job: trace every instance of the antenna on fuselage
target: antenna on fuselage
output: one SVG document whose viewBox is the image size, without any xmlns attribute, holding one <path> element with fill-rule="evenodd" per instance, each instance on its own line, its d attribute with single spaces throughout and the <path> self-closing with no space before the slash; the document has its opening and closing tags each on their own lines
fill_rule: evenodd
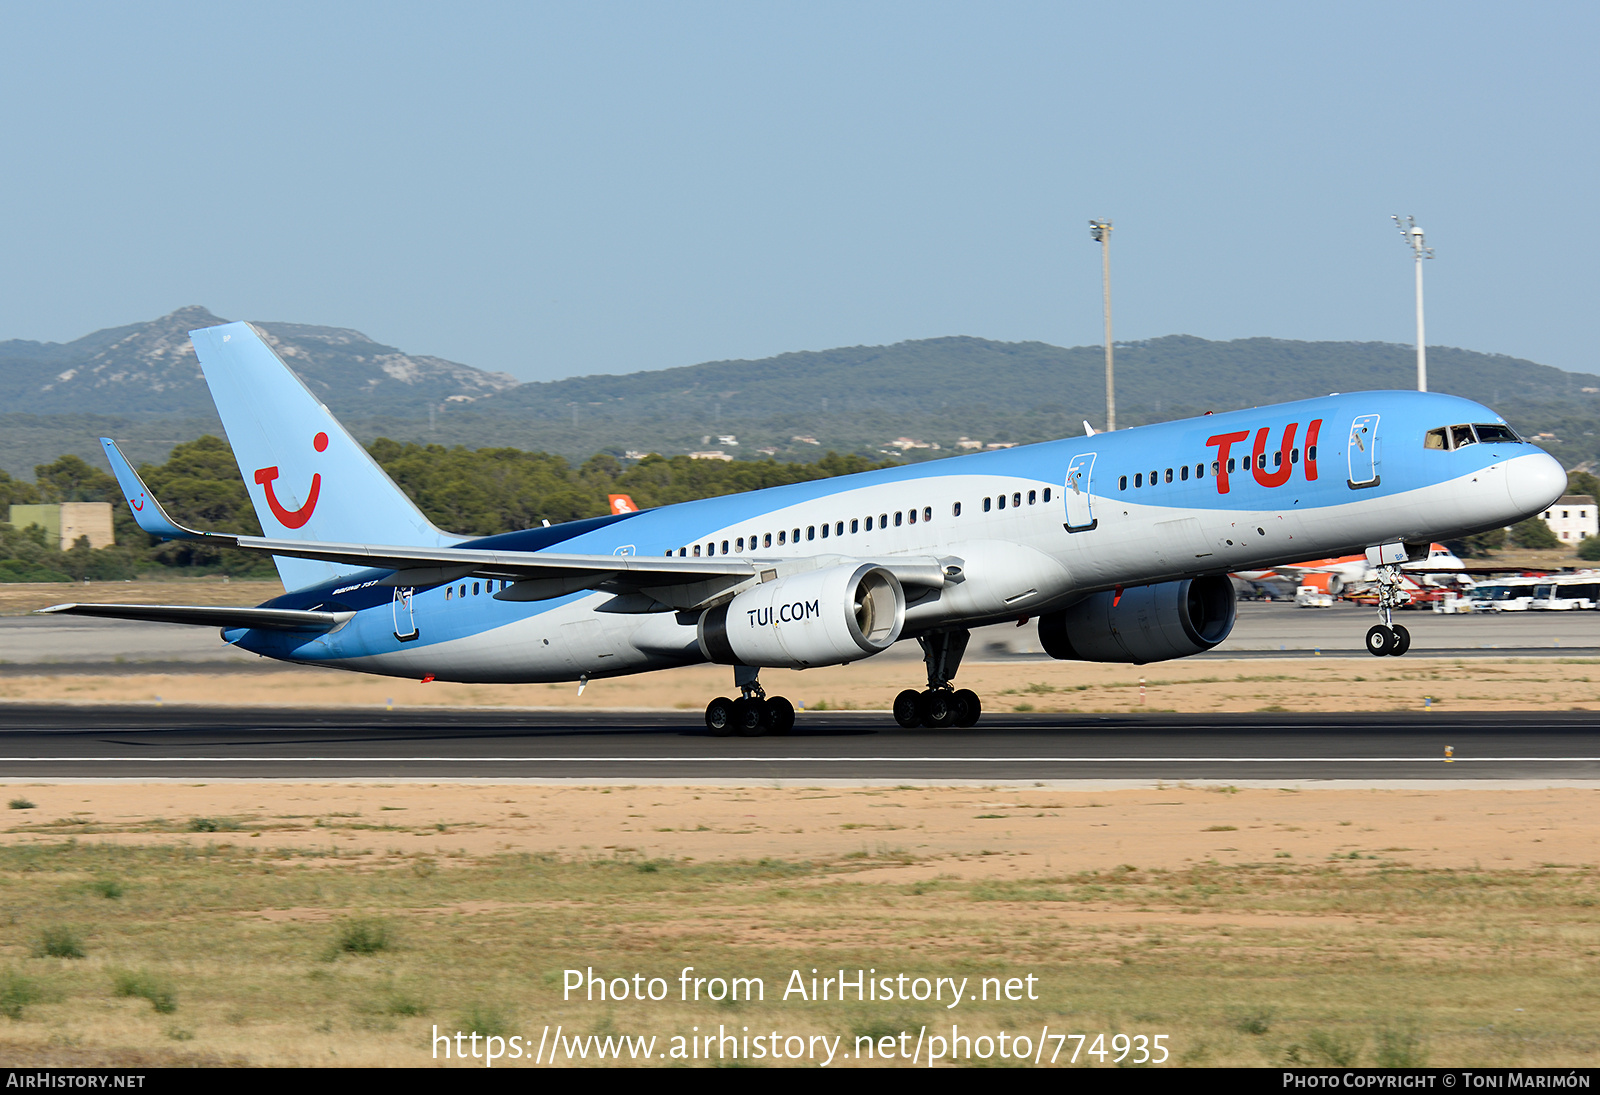
<svg viewBox="0 0 1600 1095">
<path fill-rule="evenodd" d="M 1415 258 L 1416 334 L 1417 369 L 1417 390 L 1424 392 L 1428 390 L 1427 386 L 1424 323 L 1422 261 L 1434 257 L 1434 250 L 1426 246 L 1424 232 L 1416 223 L 1414 217 L 1408 215 L 1403 222 L 1396 214 L 1392 219 L 1401 231 L 1406 243 L 1413 251 Z"/>
<path fill-rule="evenodd" d="M 1090 223 L 1092 238 L 1101 244 L 1102 251 L 1104 316 L 1105 338 L 1106 400 L 1107 412 L 1106 431 L 1112 433 L 1115 429 L 1115 411 L 1111 298 L 1110 282 L 1109 243 L 1113 226 L 1111 221 L 1091 219 Z"/>
</svg>

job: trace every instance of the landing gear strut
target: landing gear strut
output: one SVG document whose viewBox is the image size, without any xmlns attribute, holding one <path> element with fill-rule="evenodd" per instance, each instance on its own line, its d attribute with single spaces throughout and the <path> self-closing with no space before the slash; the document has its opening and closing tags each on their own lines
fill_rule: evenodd
<svg viewBox="0 0 1600 1095">
<path fill-rule="evenodd" d="M 754 736 L 787 734 L 794 726 L 795 710 L 791 702 L 782 696 L 768 697 L 758 680 L 759 669 L 742 666 L 734 666 L 735 683 L 742 693 L 736 701 L 720 696 L 709 703 L 705 713 L 706 728 L 715 736 Z"/>
<path fill-rule="evenodd" d="M 981 714 L 981 702 L 975 693 L 967 689 L 954 689 L 951 683 L 970 639 L 968 630 L 955 630 L 918 637 L 923 652 L 928 676 L 928 689 L 920 693 L 912 689 L 903 690 L 894 700 L 893 713 L 898 725 L 908 729 L 923 725 L 930 728 L 969 727 L 977 722 Z"/>
<path fill-rule="evenodd" d="M 1379 613 L 1383 622 L 1370 628 L 1366 637 L 1366 645 L 1368 652 L 1375 656 L 1402 656 L 1409 650 L 1411 642 L 1409 632 L 1404 626 L 1393 624 L 1393 609 L 1408 599 L 1401 588 L 1401 578 L 1398 566 L 1392 564 L 1376 567 Z"/>
</svg>

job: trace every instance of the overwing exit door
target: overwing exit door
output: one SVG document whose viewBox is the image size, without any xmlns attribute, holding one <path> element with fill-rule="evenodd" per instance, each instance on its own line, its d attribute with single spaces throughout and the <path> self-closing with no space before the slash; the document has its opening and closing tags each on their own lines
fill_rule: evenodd
<svg viewBox="0 0 1600 1095">
<path fill-rule="evenodd" d="M 1376 414 L 1358 416 L 1352 423 L 1347 448 L 1349 475 L 1348 486 L 1353 489 L 1377 486 L 1380 481 L 1377 450 L 1378 442 L 1377 426 L 1380 416 Z"/>
<path fill-rule="evenodd" d="M 1069 532 L 1080 532 L 1093 530 L 1098 523 L 1092 512 L 1091 480 L 1092 470 L 1096 457 L 1096 453 L 1086 453 L 1074 457 L 1068 465 L 1063 495 L 1066 513 L 1065 529 Z"/>
</svg>

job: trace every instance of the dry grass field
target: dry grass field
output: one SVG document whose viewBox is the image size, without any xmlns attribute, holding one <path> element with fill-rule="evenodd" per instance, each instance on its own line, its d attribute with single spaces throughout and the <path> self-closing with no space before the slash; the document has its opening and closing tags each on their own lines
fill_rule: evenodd
<svg viewBox="0 0 1600 1095">
<path fill-rule="evenodd" d="M 520 1038 L 531 1055 L 547 1026 L 570 1037 L 656 1036 L 654 1065 L 677 1036 L 723 1030 L 838 1039 L 833 1067 L 859 1064 L 857 1039 L 928 1035 L 1069 1034 L 1106 1035 L 1104 1061 L 1080 1051 L 1078 1065 L 1113 1064 L 1115 1035 L 1165 1035 L 1173 1064 L 1594 1065 L 1600 1058 L 1600 858 L 1593 855 L 1600 796 L 1588 788 L 1371 790 L 1166 787 L 1146 790 L 1066 791 L 1047 788 L 717 788 L 258 782 L 13 784 L 0 857 L 0 1058 L 11 1064 L 430 1065 L 433 1027 Z M 794 970 L 936 977 L 1017 979 L 1021 999 L 983 1002 L 782 1000 Z M 662 977 L 663 1002 L 563 1000 L 564 970 L 592 968 L 608 976 Z M 762 977 L 764 1001 L 678 1001 L 683 966 L 703 977 Z"/>
</svg>

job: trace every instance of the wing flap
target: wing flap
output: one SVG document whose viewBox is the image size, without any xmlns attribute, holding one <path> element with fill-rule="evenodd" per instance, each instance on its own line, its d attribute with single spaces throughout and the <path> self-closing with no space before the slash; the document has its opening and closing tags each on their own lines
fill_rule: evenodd
<svg viewBox="0 0 1600 1095">
<path fill-rule="evenodd" d="M 355 615 L 352 611 L 330 611 L 174 605 L 108 604 L 67 603 L 36 610 L 36 614 L 62 614 L 207 626 L 225 629 L 243 628 L 315 633 L 328 632 L 336 629 Z"/>
</svg>

